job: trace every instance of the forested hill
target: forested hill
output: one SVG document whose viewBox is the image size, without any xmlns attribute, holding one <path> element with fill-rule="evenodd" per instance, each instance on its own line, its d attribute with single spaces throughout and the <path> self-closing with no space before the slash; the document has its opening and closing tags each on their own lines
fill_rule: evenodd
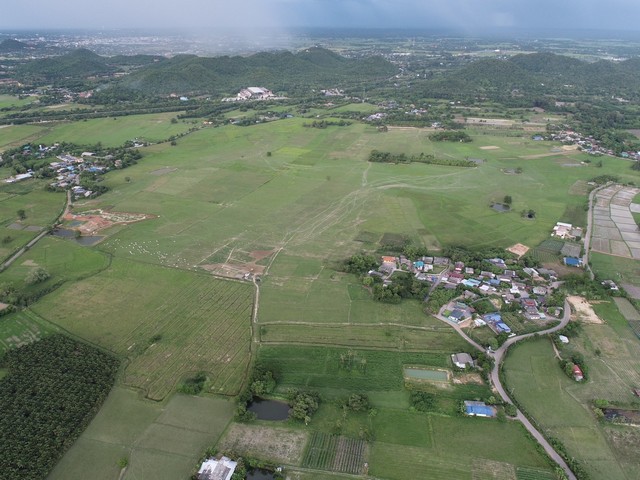
<svg viewBox="0 0 640 480">
<path fill-rule="evenodd" d="M 86 49 L 78 49 L 68 54 L 49 58 L 34 60 L 24 64 L 18 67 L 17 72 L 19 78 L 27 81 L 32 80 L 37 82 L 48 81 L 53 81 L 64 78 L 74 78 L 111 73 L 115 71 L 114 67 L 109 65 L 106 57 L 102 57 Z"/>
<path fill-rule="evenodd" d="M 416 86 L 421 92 L 428 95 L 449 97 L 453 95 L 470 96 L 480 95 L 496 98 L 524 95 L 565 94 L 569 96 L 586 94 L 619 95 L 629 99 L 638 97 L 640 90 L 640 59 L 635 58 L 621 62 L 602 61 L 590 63 L 573 58 L 550 53 L 519 54 L 506 60 L 490 59 L 483 59 L 461 68 L 446 73 L 441 77 Z"/>
<path fill-rule="evenodd" d="M 379 56 L 363 59 L 348 59 L 326 49 L 313 47 L 294 54 L 287 51 L 272 53 L 260 53 L 246 57 L 232 57 L 226 56 L 211 58 L 183 55 L 177 56 L 140 69 L 120 81 L 123 86 L 147 93 L 159 94 L 178 93 L 205 93 L 221 95 L 233 95 L 241 88 L 249 86 L 264 86 L 274 91 L 293 91 L 303 88 L 331 88 L 369 82 L 389 77 L 397 73 L 397 68 Z"/>
<path fill-rule="evenodd" d="M 0 53 L 6 53 L 21 52 L 25 50 L 29 49 L 29 45 L 19 41 L 12 39 L 4 39 L 0 44 Z"/>
</svg>

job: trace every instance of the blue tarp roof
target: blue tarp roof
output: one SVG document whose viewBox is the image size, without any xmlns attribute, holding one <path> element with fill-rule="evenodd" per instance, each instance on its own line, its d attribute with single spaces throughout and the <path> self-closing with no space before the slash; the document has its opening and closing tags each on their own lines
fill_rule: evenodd
<svg viewBox="0 0 640 480">
<path fill-rule="evenodd" d="M 573 257 L 564 257 L 564 261 L 566 265 L 573 266 L 579 266 L 580 264 L 580 259 Z"/>
<path fill-rule="evenodd" d="M 493 417 L 494 413 L 493 409 L 489 406 L 483 405 L 485 406 L 475 405 L 466 405 L 466 411 L 467 415 L 473 415 L 486 416 Z"/>
<path fill-rule="evenodd" d="M 501 315 L 498 313 L 488 313 L 490 314 L 485 314 L 483 317 L 484 320 L 490 321 L 501 322 L 502 320 Z"/>
<path fill-rule="evenodd" d="M 496 327 L 501 331 L 503 332 L 510 333 L 511 331 L 510 327 L 504 323 L 502 322 L 498 322 L 497 324 L 496 322 Z"/>
</svg>

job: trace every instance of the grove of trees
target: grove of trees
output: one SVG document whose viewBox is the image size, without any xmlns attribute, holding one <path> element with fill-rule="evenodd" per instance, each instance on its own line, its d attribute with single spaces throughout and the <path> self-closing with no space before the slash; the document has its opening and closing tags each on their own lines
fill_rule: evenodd
<svg viewBox="0 0 640 480">
<path fill-rule="evenodd" d="M 62 335 L 53 335 L 40 341 L 8 351 L 1 360 L 0 366 L 8 370 L 8 374 L 0 382 L 0 478 L 13 480 L 45 478 L 51 469 L 82 432 L 99 409 L 114 383 L 119 362 L 116 358 L 95 348 Z"/>
</svg>

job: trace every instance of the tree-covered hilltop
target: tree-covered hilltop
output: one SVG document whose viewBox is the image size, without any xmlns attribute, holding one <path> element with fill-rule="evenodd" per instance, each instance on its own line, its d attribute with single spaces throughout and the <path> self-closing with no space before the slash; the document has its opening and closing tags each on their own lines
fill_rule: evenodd
<svg viewBox="0 0 640 480">
<path fill-rule="evenodd" d="M 66 450 L 70 447 L 99 409 L 114 383 L 119 363 L 117 359 L 95 348 L 61 335 L 54 335 L 32 344 L 8 351 L 0 364 L 8 370 L 8 375 L 0 381 L 0 477 L 14 480 L 44 478 Z"/>
<path fill-rule="evenodd" d="M 482 59 L 460 68 L 451 70 L 439 76 L 420 82 L 413 82 L 414 94 L 425 95 L 432 97 L 445 97 L 458 96 L 462 98 L 471 98 L 479 95 L 496 100 L 529 99 L 536 96 L 549 95 L 570 97 L 581 95 L 621 95 L 628 99 L 640 98 L 640 59 L 635 58 L 620 62 L 602 60 L 594 63 L 590 63 L 566 56 L 545 52 L 516 55 L 507 59 Z"/>
<path fill-rule="evenodd" d="M 264 52 L 246 57 L 233 57 L 225 56 L 212 58 L 200 57 L 193 55 L 179 55 L 140 69 L 121 80 L 120 84 L 129 88 L 155 94 L 168 94 L 174 92 L 187 93 L 194 92 L 221 95 L 230 95 L 247 86 L 265 86 L 274 91 L 283 91 L 292 92 L 302 88 L 308 93 L 312 87 L 324 88 L 375 80 L 393 75 L 398 70 L 392 64 L 379 57 L 371 57 L 363 59 L 348 59 L 326 49 L 315 47 L 296 53 L 286 51 L 271 53 Z"/>
</svg>

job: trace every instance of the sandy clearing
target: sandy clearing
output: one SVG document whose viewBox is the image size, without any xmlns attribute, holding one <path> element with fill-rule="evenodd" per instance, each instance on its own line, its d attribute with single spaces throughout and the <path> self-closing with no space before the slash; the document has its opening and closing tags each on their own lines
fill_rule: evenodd
<svg viewBox="0 0 640 480">
<path fill-rule="evenodd" d="M 520 243 L 518 243 L 506 249 L 509 252 L 513 253 L 519 257 L 520 257 L 526 254 L 530 249 L 531 248 L 527 246 Z"/>
<path fill-rule="evenodd" d="M 596 314 L 593 309 L 591 305 L 587 300 L 582 297 L 578 296 L 568 296 L 567 298 L 569 302 L 575 311 L 575 315 L 572 315 L 572 319 L 581 321 L 585 323 L 596 324 L 600 324 L 604 323 Z"/>
<path fill-rule="evenodd" d="M 482 147 L 478 147 L 482 150 L 496 150 L 501 148 L 502 147 L 494 146 L 480 146 Z"/>
</svg>

